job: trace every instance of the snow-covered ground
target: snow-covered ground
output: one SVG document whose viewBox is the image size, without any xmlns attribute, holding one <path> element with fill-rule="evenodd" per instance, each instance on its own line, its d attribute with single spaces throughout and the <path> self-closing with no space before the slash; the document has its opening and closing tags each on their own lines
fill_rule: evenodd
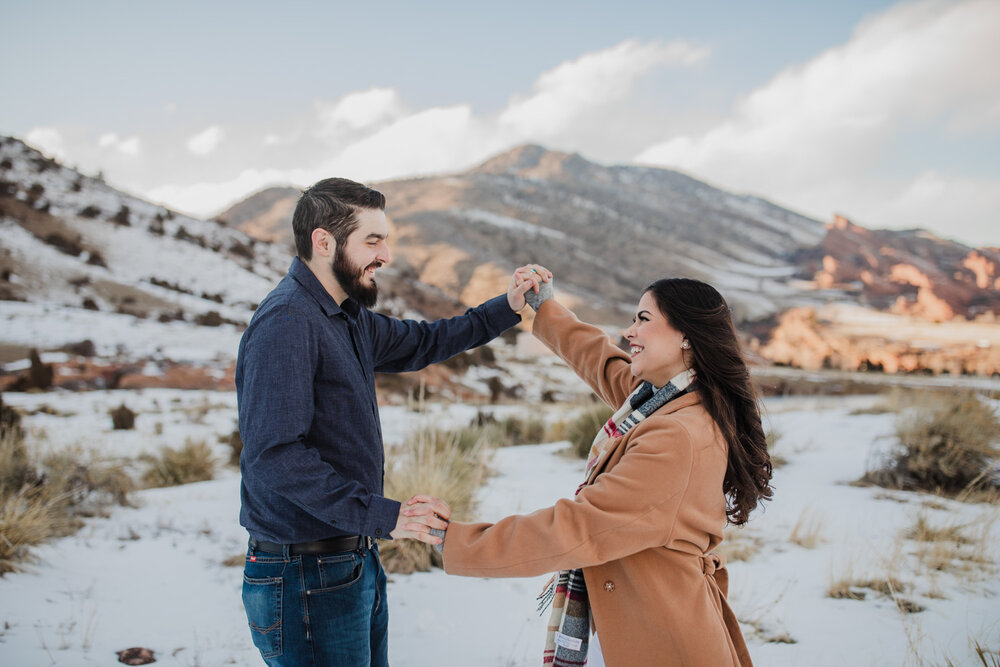
<svg viewBox="0 0 1000 667">
<path fill-rule="evenodd" d="M 996 506 L 962 504 L 926 495 L 852 486 L 874 454 L 890 442 L 893 414 L 856 414 L 879 399 L 862 396 L 846 398 L 773 399 L 767 402 L 769 425 L 781 434 L 775 450 L 789 462 L 774 472 L 775 499 L 744 528 L 732 533 L 731 543 L 747 553 L 730 563 L 730 601 L 741 620 L 757 665 L 868 665 L 977 664 L 969 640 L 994 650 L 1000 648 L 1000 537 Z M 137 645 L 154 649 L 159 663 L 185 665 L 261 664 L 251 642 L 240 600 L 241 569 L 222 562 L 243 552 L 246 536 L 238 521 L 238 471 L 224 467 L 214 481 L 139 492 L 137 508 L 116 508 L 108 518 L 92 518 L 79 533 L 35 549 L 38 560 L 25 571 L 0 578 L 0 666 L 115 664 L 115 651 Z M 535 613 L 535 597 L 546 579 L 494 580 L 455 578 L 438 571 L 390 578 L 390 660 L 396 666 L 451 665 L 517 666 L 538 664 L 546 620 Z M 133 456 L 190 438 L 213 443 L 222 459 L 229 453 L 219 441 L 235 427 L 235 399 L 230 393 L 149 390 L 138 392 L 4 394 L 4 401 L 31 414 L 24 419 L 33 447 L 56 448 L 67 445 L 105 455 Z M 482 492 L 478 515 L 487 520 L 542 507 L 575 490 L 583 464 L 560 453 L 566 442 L 499 449 L 494 458 L 495 473 Z M 966 535 L 977 536 L 989 527 L 979 546 L 983 562 L 961 573 L 923 569 L 914 555 L 919 545 L 901 535 L 922 516 L 932 525 L 963 524 Z M 830 599 L 825 593 L 832 582 L 848 575 L 862 579 L 895 578 L 902 586 L 897 596 L 925 608 L 922 612 L 902 613 L 892 598 L 868 590 L 865 600 Z M 397 442 L 424 418 L 398 406 L 381 411 L 387 443 Z M 475 414 L 476 406 L 432 404 L 426 408 L 440 425 L 465 425 Z M 124 402 L 140 413 L 135 431 L 113 432 L 107 410 Z M 798 523 L 798 533 L 817 538 L 813 547 L 800 546 L 791 540 Z"/>
</svg>

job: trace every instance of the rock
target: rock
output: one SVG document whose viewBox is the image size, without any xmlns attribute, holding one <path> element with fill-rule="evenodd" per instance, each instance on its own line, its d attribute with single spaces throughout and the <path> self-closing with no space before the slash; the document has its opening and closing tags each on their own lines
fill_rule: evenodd
<svg viewBox="0 0 1000 667">
<path fill-rule="evenodd" d="M 139 647 L 131 647 L 117 652 L 119 662 L 129 665 L 141 665 L 150 664 L 156 662 L 154 653 L 151 649 Z"/>
</svg>

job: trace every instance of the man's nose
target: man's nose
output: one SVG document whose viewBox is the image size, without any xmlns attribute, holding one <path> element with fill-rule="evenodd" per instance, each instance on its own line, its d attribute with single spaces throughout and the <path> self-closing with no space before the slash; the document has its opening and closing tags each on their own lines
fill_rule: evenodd
<svg viewBox="0 0 1000 667">
<path fill-rule="evenodd" d="M 391 262 L 391 254 L 387 244 L 383 243 L 377 256 L 376 259 L 384 264 L 387 264 Z"/>
</svg>

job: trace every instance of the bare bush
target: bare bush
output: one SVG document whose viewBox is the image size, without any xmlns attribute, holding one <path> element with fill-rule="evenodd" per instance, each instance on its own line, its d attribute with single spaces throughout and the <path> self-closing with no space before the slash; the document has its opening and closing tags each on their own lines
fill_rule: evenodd
<svg viewBox="0 0 1000 667">
<path fill-rule="evenodd" d="M 1000 486 L 996 478 L 997 459 L 1000 454 L 1000 422 L 993 410 L 971 392 L 951 392 L 946 394 L 929 394 L 899 410 L 896 426 L 897 446 L 884 466 L 866 473 L 862 481 L 890 488 L 927 491 L 948 496 L 968 496 L 974 491 L 996 492 Z"/>
<path fill-rule="evenodd" d="M 476 493 L 486 478 L 491 448 L 479 444 L 467 450 L 460 448 L 456 432 L 429 428 L 418 430 L 393 452 L 393 467 L 387 472 L 385 496 L 404 500 L 418 493 L 426 493 L 445 499 L 452 509 L 452 519 L 469 520 L 474 509 Z M 403 573 L 429 570 L 433 565 L 441 566 L 440 555 L 429 545 L 412 540 L 384 541 L 380 546 L 383 564 L 388 572 Z"/>
<path fill-rule="evenodd" d="M 166 487 L 213 479 L 215 471 L 216 461 L 206 442 L 188 440 L 182 448 L 164 448 L 158 456 L 148 455 L 142 458 L 149 465 L 143 479 L 148 487 Z"/>
<path fill-rule="evenodd" d="M 74 455 L 67 453 L 49 456 L 37 467 L 28 454 L 18 416 L 0 403 L 0 575 L 19 569 L 20 563 L 31 560 L 30 548 L 53 538 L 71 534 L 81 525 L 80 517 L 100 514 L 105 506 L 114 503 L 128 505 L 128 495 L 134 485 L 123 464 L 94 462 L 83 464 Z"/>
<path fill-rule="evenodd" d="M 114 430 L 130 430 L 134 429 L 136 413 L 122 403 L 120 406 L 110 411 L 110 415 L 112 419 Z"/>
<path fill-rule="evenodd" d="M 578 417 L 569 423 L 566 428 L 566 438 L 570 441 L 577 456 L 581 458 L 587 458 L 592 444 L 597 433 L 610 418 L 613 412 L 610 408 L 603 404 L 595 404 L 581 412 Z"/>
</svg>

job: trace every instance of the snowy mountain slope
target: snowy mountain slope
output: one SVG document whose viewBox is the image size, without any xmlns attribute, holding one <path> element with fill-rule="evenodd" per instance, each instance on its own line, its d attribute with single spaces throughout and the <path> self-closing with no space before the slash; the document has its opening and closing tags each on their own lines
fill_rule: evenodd
<svg viewBox="0 0 1000 667">
<path fill-rule="evenodd" d="M 228 347 L 233 326 L 245 325 L 257 304 L 286 270 L 291 254 L 281 247 L 256 241 L 237 230 L 216 223 L 189 218 L 121 192 L 51 160 L 14 138 L 0 138 L 0 294 L 0 322 L 4 322 L 0 344 L 24 346 L 91 339 L 101 348 L 130 347 L 134 326 L 165 342 L 176 339 L 178 327 L 167 323 L 185 323 L 211 340 L 222 333 Z M 19 326 L 15 319 L 49 322 L 39 327 Z M 222 325 L 229 332 L 210 331 Z"/>
</svg>

